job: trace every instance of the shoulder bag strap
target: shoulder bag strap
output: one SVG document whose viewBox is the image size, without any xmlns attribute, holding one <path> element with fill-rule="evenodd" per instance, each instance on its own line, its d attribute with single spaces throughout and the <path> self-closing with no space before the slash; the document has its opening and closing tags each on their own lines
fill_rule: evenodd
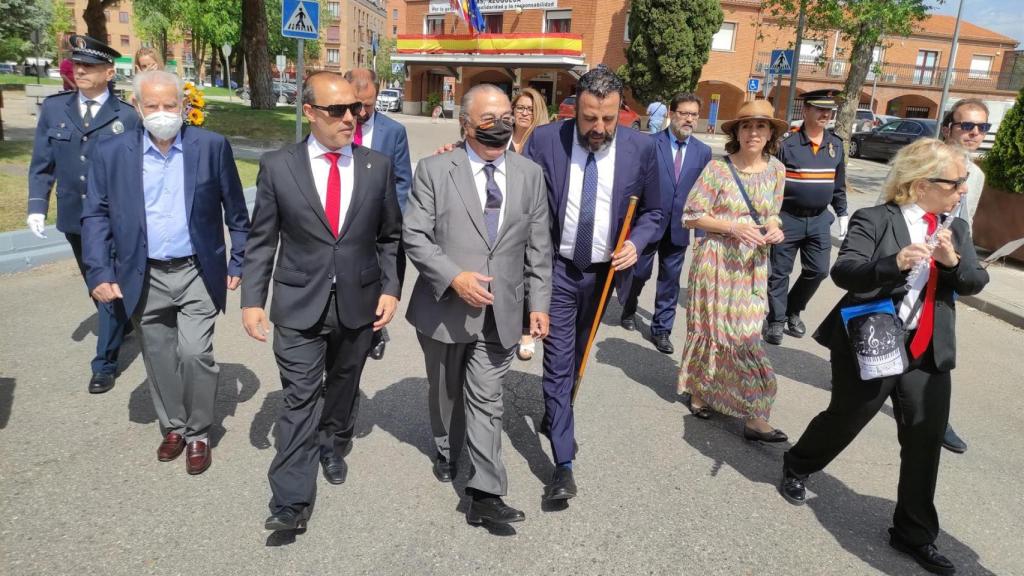
<svg viewBox="0 0 1024 576">
<path fill-rule="evenodd" d="M 724 159 L 731 172 L 734 179 L 748 208 L 750 215 L 758 227 L 762 226 L 761 220 L 754 207 L 749 197 L 736 169 L 729 156 L 727 154 Z"/>
</svg>

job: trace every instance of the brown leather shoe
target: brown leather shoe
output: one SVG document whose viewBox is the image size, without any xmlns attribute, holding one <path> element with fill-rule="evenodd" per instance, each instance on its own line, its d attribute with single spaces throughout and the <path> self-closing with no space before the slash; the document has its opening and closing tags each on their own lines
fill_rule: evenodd
<svg viewBox="0 0 1024 576">
<path fill-rule="evenodd" d="M 186 469 L 189 475 L 195 475 L 203 473 L 212 464 L 212 451 L 205 440 L 196 440 L 188 444 L 186 452 Z"/>
<path fill-rule="evenodd" d="M 168 432 L 157 450 L 158 460 L 162 462 L 172 461 L 178 457 L 185 448 L 185 442 L 183 436 L 174 432 Z"/>
</svg>

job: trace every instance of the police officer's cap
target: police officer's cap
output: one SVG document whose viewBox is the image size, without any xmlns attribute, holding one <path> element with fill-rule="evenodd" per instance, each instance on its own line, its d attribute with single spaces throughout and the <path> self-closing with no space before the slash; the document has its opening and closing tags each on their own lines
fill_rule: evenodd
<svg viewBox="0 0 1024 576">
<path fill-rule="evenodd" d="M 103 43 L 87 35 L 73 35 L 69 37 L 68 42 L 72 50 L 71 61 L 87 64 L 113 64 L 116 58 L 122 57 L 120 53 Z"/>
<path fill-rule="evenodd" d="M 810 106 L 823 109 L 834 109 L 844 100 L 840 91 L 835 89 L 823 89 L 805 93 L 802 97 L 805 106 Z"/>
</svg>

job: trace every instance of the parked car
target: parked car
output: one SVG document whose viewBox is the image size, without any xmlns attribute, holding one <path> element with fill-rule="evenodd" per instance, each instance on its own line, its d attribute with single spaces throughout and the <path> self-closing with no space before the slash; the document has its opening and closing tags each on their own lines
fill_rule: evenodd
<svg viewBox="0 0 1024 576">
<path fill-rule="evenodd" d="M 628 126 L 636 130 L 640 130 L 641 126 L 640 116 L 622 101 L 620 108 L 618 122 L 619 125 Z M 569 96 L 563 100 L 558 109 L 557 120 L 575 118 L 576 100 L 575 96 Z"/>
<path fill-rule="evenodd" d="M 378 95 L 376 103 L 376 111 L 391 112 L 401 110 L 402 100 L 401 94 L 398 90 L 390 89 L 383 89 Z"/>
<path fill-rule="evenodd" d="M 880 126 L 883 122 L 870 109 L 857 109 L 851 133 L 865 132 L 870 130 L 875 127 Z M 803 119 L 795 120 L 790 123 L 790 131 L 797 131 L 802 125 Z M 839 109 L 833 112 L 831 118 L 825 128 L 834 129 L 835 125 L 835 119 Z"/>
<path fill-rule="evenodd" d="M 849 153 L 852 158 L 870 158 L 888 160 L 902 147 L 921 138 L 932 137 L 936 134 L 937 121 L 928 119 L 904 119 L 891 122 L 867 132 L 858 133 L 851 136 Z"/>
<path fill-rule="evenodd" d="M 16 63 L 10 62 L 4 62 L 0 64 L 0 74 L 17 74 L 17 67 Z"/>
<path fill-rule="evenodd" d="M 903 119 L 901 117 L 890 115 L 879 115 L 877 116 L 880 121 L 880 125 L 885 124 Z"/>
<path fill-rule="evenodd" d="M 279 81 L 273 81 L 272 89 L 278 103 L 294 104 L 298 95 L 297 86 L 293 83 L 283 83 Z M 236 95 L 243 100 L 250 100 L 249 86 L 245 86 L 235 91 Z"/>
<path fill-rule="evenodd" d="M 47 72 L 47 77 L 51 79 L 61 79 L 60 71 L 58 67 L 51 67 Z"/>
</svg>

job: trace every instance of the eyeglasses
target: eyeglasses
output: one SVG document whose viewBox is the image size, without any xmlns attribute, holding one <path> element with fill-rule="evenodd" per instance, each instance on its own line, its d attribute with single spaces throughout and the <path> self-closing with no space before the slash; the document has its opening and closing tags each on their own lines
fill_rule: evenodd
<svg viewBox="0 0 1024 576">
<path fill-rule="evenodd" d="M 987 122 L 980 123 L 964 121 L 962 122 L 955 122 L 950 124 L 950 126 L 958 126 L 965 132 L 971 132 L 977 127 L 981 133 L 988 133 L 992 126 L 992 124 Z"/>
<path fill-rule="evenodd" d="M 351 113 L 353 117 L 357 115 L 363 110 L 364 106 L 362 102 L 356 102 L 348 104 L 335 104 L 324 106 L 314 104 L 310 104 L 311 107 L 315 109 L 327 112 L 328 115 L 333 118 L 344 118 L 347 113 Z"/>
<path fill-rule="evenodd" d="M 515 106 L 513 111 L 517 114 L 526 114 L 528 113 L 532 115 L 533 111 L 533 106 Z"/>
<path fill-rule="evenodd" d="M 690 118 L 695 119 L 699 117 L 699 113 L 687 112 L 677 110 L 672 112 L 681 117 L 686 118 Z"/>
<path fill-rule="evenodd" d="M 947 184 L 952 186 L 951 191 L 959 188 L 967 182 L 968 178 L 969 177 L 965 176 L 955 180 L 940 178 L 928 178 L 927 181 L 932 183 L 936 183 Z"/>
<path fill-rule="evenodd" d="M 482 116 L 480 123 L 476 125 L 476 128 L 485 129 L 490 129 L 498 122 L 511 126 L 514 123 L 513 116 L 509 114 L 510 115 L 504 115 L 500 117 L 496 117 L 489 115 Z"/>
</svg>

